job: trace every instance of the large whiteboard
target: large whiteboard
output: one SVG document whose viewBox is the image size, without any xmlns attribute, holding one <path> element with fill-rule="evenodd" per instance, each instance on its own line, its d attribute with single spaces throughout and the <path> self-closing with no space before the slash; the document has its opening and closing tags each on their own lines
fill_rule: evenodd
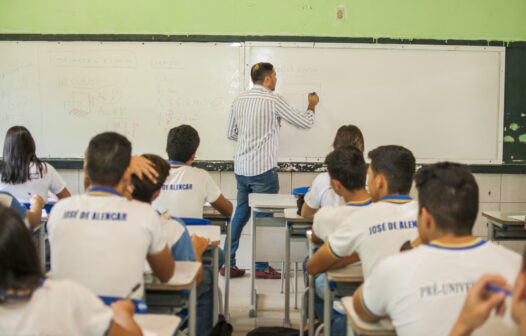
<svg viewBox="0 0 526 336">
<path fill-rule="evenodd" d="M 171 127 L 184 123 L 192 124 L 202 136 L 197 159 L 206 160 L 233 160 L 235 143 L 226 139 L 226 127 L 231 102 L 239 92 L 250 87 L 249 70 L 254 62 L 269 61 L 275 65 L 278 77 L 277 91 L 299 109 L 306 108 L 306 93 L 317 91 L 321 100 L 316 110 L 316 122 L 311 130 L 298 130 L 283 122 L 279 150 L 279 161 L 321 161 L 329 151 L 336 129 L 343 124 L 357 124 L 363 131 L 367 150 L 383 144 L 401 144 L 412 150 L 420 163 L 447 159 L 472 163 L 500 163 L 502 159 L 504 64 L 504 48 L 494 47 L 380 45 L 376 44 L 250 43 L 58 42 L 5 42 L 0 42 L 0 147 L 7 128 L 21 123 L 30 129 L 37 143 L 37 154 L 42 157 L 65 158 L 80 158 L 92 135 L 108 130 L 120 132 L 132 141 L 135 154 L 148 153 L 164 154 L 166 134 Z"/>
</svg>

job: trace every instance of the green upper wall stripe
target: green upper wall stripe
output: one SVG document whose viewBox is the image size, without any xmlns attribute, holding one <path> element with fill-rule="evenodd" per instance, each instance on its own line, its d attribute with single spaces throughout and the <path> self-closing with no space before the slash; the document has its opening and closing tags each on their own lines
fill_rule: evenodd
<svg viewBox="0 0 526 336">
<path fill-rule="evenodd" d="M 57 0 L 40 1 L 28 0 L 0 0 L 0 34 L 104 34 L 229 35 L 362 37 L 402 39 L 473 40 L 526 41 L 526 0 L 404 0 L 400 1 L 386 0 L 310 0 L 268 0 L 264 1 L 248 0 L 159 0 L 141 1 L 115 0 L 111 1 Z M 336 21 L 336 12 L 338 7 L 345 9 L 346 14 L 344 22 Z"/>
</svg>

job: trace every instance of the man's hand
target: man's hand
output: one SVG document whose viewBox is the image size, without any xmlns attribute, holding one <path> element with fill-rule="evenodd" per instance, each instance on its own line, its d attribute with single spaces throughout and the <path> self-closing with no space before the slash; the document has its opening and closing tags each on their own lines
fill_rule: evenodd
<svg viewBox="0 0 526 336">
<path fill-rule="evenodd" d="M 309 105 L 308 106 L 308 110 L 310 110 L 314 111 L 315 107 L 319 102 L 319 95 L 318 97 L 317 93 L 311 94 L 313 93 L 308 93 L 308 101 Z"/>
<path fill-rule="evenodd" d="M 158 174 L 152 162 L 149 160 L 141 156 L 132 156 L 130 163 L 130 169 L 132 174 L 134 174 L 142 180 L 145 175 L 152 183 L 156 183 L 157 181 Z"/>
<path fill-rule="evenodd" d="M 481 277 L 469 290 L 462 310 L 449 336 L 461 336 L 470 335 L 473 331 L 484 323 L 488 318 L 492 310 L 496 307 L 496 315 L 503 316 L 505 311 L 505 302 L 506 294 L 503 292 L 495 292 L 488 290 L 486 286 L 490 284 L 501 288 L 510 289 L 505 279 L 499 275 L 493 274 L 486 274 Z"/>
<path fill-rule="evenodd" d="M 193 247 L 194 245 L 194 251 L 196 255 L 196 258 L 200 259 L 207 248 L 209 244 L 210 239 L 192 234 L 191 236 Z"/>
</svg>

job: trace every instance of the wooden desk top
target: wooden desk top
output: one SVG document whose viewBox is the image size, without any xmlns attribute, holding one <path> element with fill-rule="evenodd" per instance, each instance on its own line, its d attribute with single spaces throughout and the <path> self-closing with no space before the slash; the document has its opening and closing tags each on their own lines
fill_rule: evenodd
<svg viewBox="0 0 526 336">
<path fill-rule="evenodd" d="M 220 244 L 220 240 L 221 228 L 216 225 L 188 225 L 187 228 L 190 234 L 195 234 L 210 239 L 209 246 L 216 246 Z"/>
<path fill-rule="evenodd" d="M 360 262 L 351 264 L 343 268 L 327 271 L 326 274 L 328 281 L 343 282 L 363 282 L 363 276 L 362 267 Z"/>
<path fill-rule="evenodd" d="M 524 221 L 517 220 L 509 217 L 510 216 L 526 216 L 526 211 L 503 212 L 499 211 L 486 211 L 481 213 L 483 214 L 481 215 L 497 223 L 505 225 L 514 226 L 524 226 Z"/>
<path fill-rule="evenodd" d="M 354 329 L 360 334 L 369 335 L 390 335 L 396 335 L 396 333 L 390 319 L 388 318 L 383 319 L 375 323 L 371 323 L 363 321 L 359 317 L 356 313 L 353 306 L 353 300 L 352 296 L 341 298 L 341 301 L 348 318 L 350 319 Z"/>
<path fill-rule="evenodd" d="M 175 270 L 174 274 L 171 279 L 167 283 L 163 283 L 152 274 L 150 273 L 144 275 L 144 284 L 146 290 L 160 290 L 158 291 L 167 290 L 179 291 L 181 290 L 190 289 L 192 283 L 196 277 L 201 266 L 201 263 L 197 262 L 181 262 L 175 261 Z"/>
<path fill-rule="evenodd" d="M 296 208 L 297 204 L 295 196 L 286 194 L 272 194 L 254 193 L 250 193 L 249 196 L 249 206 L 257 208 L 281 209 L 292 208 Z"/>
<path fill-rule="evenodd" d="M 181 318 L 176 315 L 152 314 L 135 314 L 134 319 L 143 331 L 143 335 L 147 336 L 149 335 L 168 336 L 172 336 L 179 327 L 181 322 Z"/>
<path fill-rule="evenodd" d="M 312 223 L 314 219 L 310 218 L 310 219 L 297 215 L 297 208 L 286 208 L 288 209 L 284 209 L 284 212 L 285 220 L 289 222 L 296 223 Z"/>
</svg>

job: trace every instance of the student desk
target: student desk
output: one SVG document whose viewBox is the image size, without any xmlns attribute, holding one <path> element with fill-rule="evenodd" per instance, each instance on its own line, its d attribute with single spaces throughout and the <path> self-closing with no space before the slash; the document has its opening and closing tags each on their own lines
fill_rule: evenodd
<svg viewBox="0 0 526 336">
<path fill-rule="evenodd" d="M 505 212 L 497 211 L 487 211 L 482 213 L 482 216 L 486 217 L 487 221 L 488 235 L 488 240 L 521 240 L 526 239 L 526 231 L 524 225 L 524 220 L 522 221 L 515 219 L 509 217 L 512 216 L 526 216 L 526 211 Z"/>
<path fill-rule="evenodd" d="M 314 336 L 314 297 L 315 293 L 314 286 L 314 275 L 309 274 L 308 300 L 308 319 L 309 323 L 308 328 L 308 336 Z M 320 247 L 321 245 L 316 244 L 312 242 L 312 230 L 307 230 L 306 235 L 309 245 L 309 259 L 312 257 L 314 250 Z M 303 336 L 304 321 L 302 319 L 302 324 L 300 330 L 300 336 Z M 302 310 L 302 315 L 303 314 L 304 304 Z"/>
<path fill-rule="evenodd" d="M 341 301 L 347 316 L 347 336 L 358 335 L 383 335 L 387 336 L 396 335 L 395 330 L 389 318 L 385 318 L 375 323 L 371 323 L 363 321 L 356 313 L 354 309 L 353 302 L 353 296 L 343 297 Z"/>
<path fill-rule="evenodd" d="M 135 314 L 134 319 L 142 330 L 145 336 L 149 333 L 154 334 L 158 336 L 173 336 L 178 330 L 181 323 L 181 318 L 175 315 L 151 314 Z"/>
<path fill-rule="evenodd" d="M 224 303 L 224 307 L 223 312 L 226 320 L 229 321 L 230 320 L 229 307 L 229 291 L 230 273 L 230 269 L 231 235 L 231 222 L 230 217 L 225 216 L 221 214 L 210 205 L 205 205 L 203 209 L 203 218 L 210 220 L 212 224 L 218 223 L 221 228 L 225 227 L 226 240 L 225 263 L 225 284 Z"/>
<path fill-rule="evenodd" d="M 285 254 L 285 268 L 284 272 L 285 286 L 285 307 L 284 311 L 285 315 L 283 322 L 284 327 L 291 327 L 290 318 L 290 258 L 290 243 L 291 237 L 300 237 L 305 238 L 307 230 L 309 230 L 312 226 L 312 219 L 307 219 L 298 215 L 297 214 L 297 208 L 289 208 L 284 210 L 286 225 Z M 297 293 L 298 285 L 296 276 L 295 283 L 295 307 L 297 307 Z"/>
<path fill-rule="evenodd" d="M 220 236 L 221 230 L 219 226 L 211 225 L 188 225 L 187 228 L 190 234 L 190 235 L 195 234 L 199 236 L 207 238 L 210 240 L 208 249 L 210 249 L 212 253 L 212 261 L 213 283 L 213 300 L 214 304 L 213 311 L 213 324 L 215 325 L 217 322 L 219 312 L 218 291 L 218 272 L 219 266 L 218 259 L 218 252 L 220 241 Z"/>
<path fill-rule="evenodd" d="M 257 296 L 255 286 L 255 265 L 256 243 L 256 226 L 266 226 L 283 227 L 284 222 L 284 218 L 268 217 L 256 217 L 256 213 L 280 214 L 284 214 L 284 209 L 297 207 L 296 199 L 293 195 L 281 194 L 274 194 L 252 193 L 249 196 L 249 206 L 251 209 L 251 215 L 250 219 L 252 248 L 251 253 L 251 281 L 250 304 L 249 317 L 256 317 L 257 311 Z"/>
<path fill-rule="evenodd" d="M 163 283 L 152 274 L 144 274 L 145 291 L 154 294 L 157 296 L 170 296 L 170 292 L 179 292 L 183 290 L 190 290 L 189 301 L 189 336 L 196 336 L 196 277 L 202 264 L 198 262 L 175 262 L 175 271 L 173 276 L 165 283 Z M 164 300 L 167 302 L 166 306 L 170 306 L 170 300 Z"/>
<path fill-rule="evenodd" d="M 362 283 L 364 279 L 362 271 L 361 262 L 358 262 L 339 269 L 332 270 L 326 271 L 324 291 L 324 325 L 323 329 L 324 335 L 331 335 L 331 325 L 333 305 L 331 291 L 331 284 L 339 282 L 356 283 Z"/>
</svg>

